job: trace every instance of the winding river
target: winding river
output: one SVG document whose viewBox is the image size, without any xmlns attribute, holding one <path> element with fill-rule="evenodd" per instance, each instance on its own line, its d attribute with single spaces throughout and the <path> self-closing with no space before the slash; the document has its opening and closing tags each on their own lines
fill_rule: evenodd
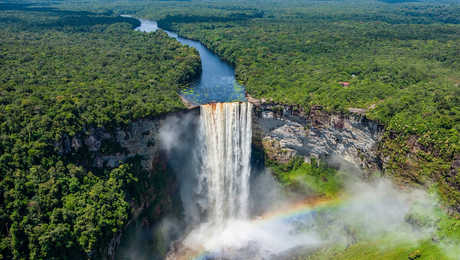
<svg viewBox="0 0 460 260">
<path fill-rule="evenodd" d="M 142 23 L 136 30 L 144 32 L 153 32 L 159 29 L 163 30 L 171 37 L 176 39 L 181 43 L 196 49 L 199 53 L 201 59 L 202 71 L 200 78 L 189 87 L 180 93 L 187 100 L 195 104 L 205 104 L 219 102 L 242 101 L 246 101 L 244 87 L 238 84 L 235 78 L 235 71 L 229 64 L 222 60 L 198 41 L 183 38 L 172 32 L 159 28 L 156 21 L 154 21 L 143 19 L 137 19 Z"/>
</svg>

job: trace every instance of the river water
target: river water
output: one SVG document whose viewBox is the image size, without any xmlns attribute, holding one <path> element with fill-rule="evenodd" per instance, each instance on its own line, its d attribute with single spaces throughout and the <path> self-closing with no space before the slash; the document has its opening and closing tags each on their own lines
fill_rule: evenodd
<svg viewBox="0 0 460 260">
<path fill-rule="evenodd" d="M 186 220 L 197 218 L 192 214 L 185 214 L 185 223 L 190 229 L 186 236 L 175 242 L 183 245 L 171 247 L 167 255 L 167 259 L 195 258 L 188 254 L 202 248 L 208 240 L 221 241 L 213 236 L 225 230 L 226 226 L 235 221 L 245 221 L 249 220 L 250 168 L 252 129 L 252 104 L 246 101 L 244 88 L 236 83 L 234 69 L 214 54 L 199 42 L 180 37 L 175 33 L 164 30 L 171 37 L 176 39 L 181 43 L 196 49 L 200 54 L 202 73 L 198 81 L 192 84 L 190 88 L 181 92 L 182 97 L 193 103 L 200 104 L 200 124 L 198 138 L 202 141 L 200 145 L 200 152 L 201 164 L 197 166 L 196 184 L 194 188 L 195 192 L 190 194 L 197 202 L 196 207 L 201 214 L 199 223 L 193 223 Z M 140 19 L 141 24 L 136 30 L 144 32 L 152 32 L 160 29 L 156 22 Z M 221 254 L 221 244 L 211 245 L 201 254 L 207 258 L 208 254 Z M 184 207 L 191 207 L 184 203 Z M 187 198 L 182 198 L 185 203 Z"/>
<path fill-rule="evenodd" d="M 200 106 L 199 128 L 195 130 L 189 130 L 186 135 L 195 140 L 191 146 L 184 145 L 186 139 L 179 130 L 177 136 L 177 146 L 189 148 L 173 149 L 167 153 L 172 158 L 182 158 L 186 153 L 188 158 L 191 153 L 196 152 L 198 157 L 196 162 L 189 158 L 179 159 L 182 163 L 175 168 L 172 161 L 171 166 L 179 177 L 180 195 L 184 209 L 184 221 L 177 221 L 175 216 L 166 217 L 152 228 L 133 225 L 126 233 L 120 244 L 117 259 L 160 259 L 165 256 L 169 259 L 179 260 L 184 252 L 187 260 L 198 250 L 201 250 L 208 239 L 224 230 L 228 223 L 235 221 L 249 221 L 250 168 L 252 132 L 252 104 L 246 101 L 244 88 L 236 82 L 233 68 L 214 54 L 199 42 L 183 38 L 172 32 L 163 30 L 171 37 L 183 44 L 196 49 L 200 55 L 202 70 L 200 78 L 179 94 L 190 102 Z M 147 33 L 161 30 L 155 21 L 140 19 L 141 25 L 135 30 Z M 215 247 L 211 245 L 210 251 L 213 255 Z M 168 136 L 176 130 L 168 129 Z M 182 172 L 187 172 L 186 178 L 182 178 Z M 207 250 L 202 252 L 203 257 L 208 255 Z M 217 252 L 222 244 L 217 244 Z"/>
<path fill-rule="evenodd" d="M 235 78 L 235 71 L 229 64 L 222 60 L 198 41 L 183 38 L 172 32 L 159 28 L 155 21 L 140 19 L 141 25 L 136 30 L 144 32 L 153 32 L 159 29 L 163 30 L 171 37 L 176 39 L 181 43 L 196 49 L 199 53 L 201 59 L 202 71 L 200 78 L 188 88 L 180 92 L 180 94 L 189 101 L 195 104 L 205 104 L 219 102 L 246 101 L 244 87 L 238 84 Z"/>
</svg>

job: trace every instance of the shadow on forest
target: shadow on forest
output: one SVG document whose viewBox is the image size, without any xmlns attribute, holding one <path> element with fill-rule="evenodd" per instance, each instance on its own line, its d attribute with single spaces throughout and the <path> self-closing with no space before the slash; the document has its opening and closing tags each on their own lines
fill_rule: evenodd
<svg viewBox="0 0 460 260">
<path fill-rule="evenodd" d="M 49 4 L 41 3 L 22 3 L 13 2 L 9 3 L 0 3 L 0 11 L 40 12 L 47 16 L 59 18 L 57 20 L 51 19 L 40 20 L 32 24 L 28 24 L 28 26 L 47 28 L 62 28 L 66 26 L 76 27 L 77 26 L 82 28 L 95 25 L 120 23 L 123 22 L 128 23 L 135 27 L 140 25 L 139 21 L 135 19 L 126 17 L 114 16 L 112 12 L 97 13 L 85 11 L 62 10 L 54 7 L 50 7 Z M 5 23 L 26 24 L 28 23 L 17 17 L 0 17 L 0 23 Z"/>
<path fill-rule="evenodd" d="M 53 7 L 49 7 L 49 4 L 41 3 L 22 3 L 12 2 L 10 3 L 0 3 L 0 11 L 26 11 L 41 12 L 45 12 L 54 13 L 58 15 L 93 15 L 96 13 L 93 13 L 85 11 L 81 11 L 61 10 Z"/>
</svg>

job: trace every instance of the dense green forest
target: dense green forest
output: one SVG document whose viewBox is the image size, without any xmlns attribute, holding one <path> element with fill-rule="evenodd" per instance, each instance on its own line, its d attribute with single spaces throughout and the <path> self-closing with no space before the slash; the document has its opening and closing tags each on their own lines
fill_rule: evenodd
<svg viewBox="0 0 460 260">
<path fill-rule="evenodd" d="M 152 117 L 185 108 L 176 94 L 200 73 L 200 60 L 197 52 L 181 45 L 162 32 L 147 34 L 133 31 L 139 24 L 138 20 L 105 14 L 59 10 L 51 8 L 21 4 L 0 4 L 0 118 L 0 251 L 0 259 L 75 259 L 96 258 L 107 245 L 109 240 L 125 225 L 129 215 L 129 202 L 143 192 L 142 188 L 147 181 L 135 161 L 124 164 L 112 170 L 95 170 L 83 164 L 82 157 L 87 156 L 84 151 L 77 155 L 63 155 L 54 144 L 65 135 L 72 136 L 93 127 L 111 128 L 124 125 L 138 118 Z"/>
<path fill-rule="evenodd" d="M 307 112 L 311 106 L 320 105 L 330 112 L 343 113 L 358 112 L 385 125 L 385 134 L 379 146 L 380 157 L 384 160 L 384 173 L 403 183 L 433 187 L 453 215 L 460 213 L 460 177 L 458 165 L 460 153 L 460 4 L 456 1 L 376 1 L 372 0 L 332 1 L 299 0 L 285 1 L 270 0 L 260 1 L 156 1 L 145 1 L 136 2 L 118 1 L 92 5 L 97 11 L 111 10 L 116 13 L 135 13 L 140 16 L 157 20 L 160 26 L 177 32 L 181 35 L 201 41 L 209 48 L 235 66 L 237 79 L 247 90 L 251 96 L 271 102 L 302 106 Z"/>
<path fill-rule="evenodd" d="M 453 1 L 317 1 L 239 1 L 231 5 L 225 1 L 216 1 L 211 4 L 198 1 L 188 2 L 160 3 L 149 3 L 151 7 L 137 11 L 140 15 L 157 19 L 160 25 L 187 37 L 197 39 L 236 67 L 236 76 L 251 96 L 273 102 L 301 106 L 307 110 L 314 105 L 320 105 L 330 112 L 347 113 L 357 111 L 385 125 L 386 131 L 380 146 L 381 157 L 385 160 L 385 173 L 407 183 L 413 183 L 437 187 L 440 195 L 451 208 L 460 212 L 460 181 L 455 162 L 460 156 L 460 3 Z M 218 21 L 214 18 L 216 14 L 224 17 L 241 17 L 233 20 Z M 123 1 L 113 5 L 116 12 L 123 12 Z M 202 22 L 205 16 L 209 16 L 210 22 Z"/>
<path fill-rule="evenodd" d="M 392 1 L 356 0 L 350 1 L 292 0 L 186 1 L 124 0 L 56 1 L 39 0 L 16 3 L 10 0 L 0 4 L 0 166 L 2 176 L 0 180 L 0 259 L 28 259 L 96 258 L 111 237 L 125 225 L 129 214 L 129 199 L 142 192 L 133 188 L 133 182 L 143 182 L 135 161 L 111 170 L 99 171 L 80 164 L 81 157 L 62 156 L 53 145 L 65 135 L 72 136 L 92 126 L 111 128 L 128 123 L 137 118 L 151 117 L 184 108 L 176 93 L 199 74 L 199 58 L 196 52 L 183 46 L 163 33 L 143 34 L 131 30 L 139 24 L 135 19 L 119 18 L 118 14 L 130 14 L 158 20 L 160 25 L 187 37 L 197 39 L 235 66 L 238 80 L 251 96 L 273 102 L 300 106 L 307 110 L 314 105 L 320 105 L 330 112 L 346 113 L 357 111 L 385 125 L 385 134 L 379 148 L 380 155 L 385 161 L 385 174 L 402 182 L 435 188 L 452 216 L 460 212 L 460 176 L 457 163 L 460 159 L 460 6 L 459 1 Z M 325 189 L 325 194 L 333 194 L 340 188 L 340 182 L 331 170 L 300 165 L 291 169 L 277 168 L 278 174 L 288 182 L 293 177 L 286 172 L 311 179 L 311 189 Z M 458 222 L 446 224 L 446 229 L 457 226 Z M 320 177 L 329 181 L 321 184 Z"/>
</svg>

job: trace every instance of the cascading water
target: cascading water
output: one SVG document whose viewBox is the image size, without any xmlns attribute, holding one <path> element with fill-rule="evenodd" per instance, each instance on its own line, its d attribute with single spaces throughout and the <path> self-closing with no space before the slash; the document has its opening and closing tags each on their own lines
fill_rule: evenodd
<svg viewBox="0 0 460 260">
<path fill-rule="evenodd" d="M 208 210 L 207 208 L 208 223 L 213 226 L 218 227 L 224 226 L 225 222 L 231 219 L 244 219 L 248 217 L 249 184 L 252 128 L 252 104 L 247 102 L 236 102 L 234 103 L 214 103 L 201 106 L 200 119 L 200 131 L 204 142 L 202 151 L 203 167 L 201 172 L 202 178 L 200 178 L 203 186 L 207 188 Z"/>
<path fill-rule="evenodd" d="M 284 259 L 276 255 L 304 244 L 312 245 L 318 242 L 312 234 L 298 234 L 298 214 L 296 214 L 291 226 L 284 218 L 272 221 L 268 218 L 260 216 L 252 220 L 248 213 L 251 146 L 252 103 L 216 103 L 201 106 L 198 136 L 194 118 L 174 117 L 160 129 L 161 145 L 168 153 L 168 163 L 175 173 L 180 186 L 180 194 L 184 211 L 184 224 L 168 216 L 154 228 L 154 232 L 139 232 L 139 238 L 132 241 L 125 255 L 132 259 L 139 259 L 138 255 L 146 255 L 146 259 L 157 259 L 165 253 L 166 260 L 213 259 L 272 259 Z M 202 75 L 197 83 L 190 86 L 193 91 L 185 88 L 181 93 L 182 97 L 197 104 L 205 104 L 212 100 L 222 102 L 229 100 L 246 101 L 244 88 L 236 84 L 233 68 L 218 58 L 200 43 L 180 37 L 176 34 L 166 31 L 172 37 L 182 43 L 198 50 L 202 63 Z M 148 32 L 158 30 L 156 22 L 141 20 L 142 26 L 136 29 Z M 264 187 L 269 193 L 278 188 L 275 184 L 269 185 L 263 180 Z M 170 244 L 168 252 L 163 252 L 161 248 L 164 243 Z M 155 241 L 155 250 L 149 254 L 147 249 L 152 247 L 151 241 Z M 140 251 L 133 254 L 131 245 Z M 152 234 L 146 239 L 146 233 Z M 185 123 L 178 125 L 178 120 Z M 258 182 L 255 178 L 253 186 Z M 263 197 L 268 194 L 264 191 Z"/>
</svg>

